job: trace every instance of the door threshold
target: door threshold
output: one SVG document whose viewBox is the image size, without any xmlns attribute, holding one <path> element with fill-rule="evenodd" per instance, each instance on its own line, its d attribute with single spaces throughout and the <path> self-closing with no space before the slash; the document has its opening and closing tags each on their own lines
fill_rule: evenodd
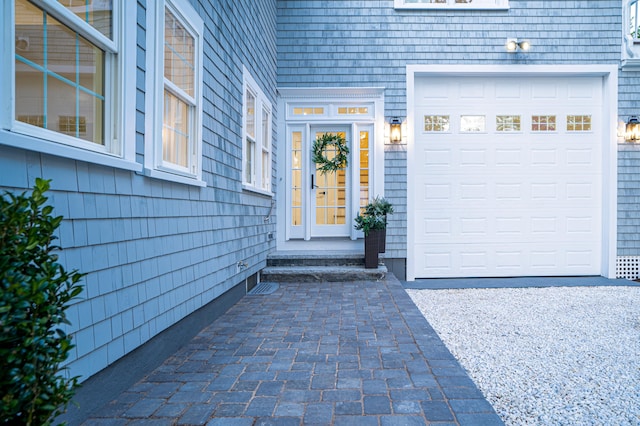
<svg viewBox="0 0 640 426">
<path fill-rule="evenodd" d="M 354 241 L 347 237 L 337 237 L 333 238 L 329 237 L 323 237 L 321 238 L 314 238 L 310 240 L 292 240 L 281 242 L 277 247 L 277 251 L 311 251 L 352 252 L 361 253 L 364 249 L 364 244 L 362 239 L 356 240 Z"/>
</svg>

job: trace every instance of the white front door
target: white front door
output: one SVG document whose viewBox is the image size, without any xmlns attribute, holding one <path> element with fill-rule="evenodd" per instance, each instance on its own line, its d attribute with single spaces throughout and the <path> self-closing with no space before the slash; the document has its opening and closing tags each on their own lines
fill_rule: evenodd
<svg viewBox="0 0 640 426">
<path fill-rule="evenodd" d="M 371 197 L 372 165 L 370 160 L 374 137 L 374 127 L 368 124 L 307 125 L 291 125 L 287 127 L 287 145 L 289 152 L 287 183 L 288 193 L 286 198 L 287 224 L 287 239 L 301 239 L 306 240 L 325 237 L 356 238 L 360 235 L 353 229 L 354 218 L 360 208 L 366 204 Z M 334 172 L 326 173 L 317 170 L 317 166 L 312 160 L 312 148 L 314 141 L 325 133 L 339 135 L 344 138 L 350 151 L 347 167 Z M 334 150 L 329 150 L 324 154 L 330 159 L 334 154 Z"/>
<path fill-rule="evenodd" d="M 350 214 L 349 210 L 351 194 L 349 179 L 350 175 L 349 170 L 352 166 L 350 159 L 348 166 L 335 172 L 323 172 L 317 169 L 317 165 L 310 160 L 309 171 L 311 181 L 310 188 L 310 206 L 309 210 L 311 214 L 311 237 L 345 237 L 350 235 Z M 349 127 L 343 126 L 328 126 L 316 127 L 311 127 L 309 146 L 313 146 L 313 142 L 324 134 L 337 135 L 345 139 L 349 148 L 354 149 Z M 335 148 L 330 146 L 325 151 L 324 155 L 329 159 L 333 158 L 336 153 Z"/>
</svg>

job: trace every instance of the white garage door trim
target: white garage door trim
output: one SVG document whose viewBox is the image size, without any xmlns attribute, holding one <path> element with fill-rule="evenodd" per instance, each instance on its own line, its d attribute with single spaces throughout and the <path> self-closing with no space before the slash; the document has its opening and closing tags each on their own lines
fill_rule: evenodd
<svg viewBox="0 0 640 426">
<path fill-rule="evenodd" d="M 416 223 L 414 194 L 416 159 L 414 127 L 415 129 L 415 78 L 432 77 L 491 77 L 518 76 L 545 77 L 596 76 L 601 77 L 603 82 L 602 119 L 602 187 L 602 242 L 601 275 L 610 278 L 615 278 L 615 270 L 617 231 L 616 211 L 617 207 L 617 151 L 616 147 L 617 109 L 617 67 L 612 65 L 444 65 L 408 65 L 407 70 L 407 127 L 408 135 L 407 160 L 407 279 L 411 281 L 415 279 L 417 270 L 415 262 L 416 246 Z"/>
</svg>

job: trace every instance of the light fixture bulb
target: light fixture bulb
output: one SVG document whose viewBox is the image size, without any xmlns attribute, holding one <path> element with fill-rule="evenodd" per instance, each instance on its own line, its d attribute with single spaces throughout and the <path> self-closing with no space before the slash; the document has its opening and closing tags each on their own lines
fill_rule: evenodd
<svg viewBox="0 0 640 426">
<path fill-rule="evenodd" d="M 505 46 L 508 53 L 509 52 L 514 52 L 517 50 L 518 44 L 516 40 L 514 39 L 508 39 Z"/>
<path fill-rule="evenodd" d="M 529 51 L 531 47 L 531 43 L 527 40 L 523 40 L 518 43 L 519 48 L 524 51 Z"/>
</svg>

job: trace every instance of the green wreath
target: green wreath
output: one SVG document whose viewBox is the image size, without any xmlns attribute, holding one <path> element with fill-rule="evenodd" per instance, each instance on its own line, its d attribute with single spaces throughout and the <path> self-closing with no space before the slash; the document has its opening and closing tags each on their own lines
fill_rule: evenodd
<svg viewBox="0 0 640 426">
<path fill-rule="evenodd" d="M 337 134 L 334 135 L 326 133 L 314 140 L 312 151 L 313 153 L 312 161 L 318 166 L 317 168 L 321 173 L 325 174 L 329 172 L 335 172 L 340 169 L 347 167 L 349 150 L 346 140 Z M 335 147 L 335 156 L 331 159 L 327 158 L 324 151 L 330 146 Z"/>
</svg>

